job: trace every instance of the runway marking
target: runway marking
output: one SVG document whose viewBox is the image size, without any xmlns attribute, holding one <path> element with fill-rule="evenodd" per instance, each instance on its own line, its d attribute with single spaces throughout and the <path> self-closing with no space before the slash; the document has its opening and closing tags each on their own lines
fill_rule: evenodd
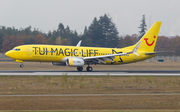
<svg viewBox="0 0 180 112">
<path fill-rule="evenodd" d="M 0 75 L 3 76 L 60 76 L 64 75 L 73 76 L 82 76 L 80 75 L 89 76 L 108 76 L 106 75 L 115 76 L 180 76 L 180 71 L 96 71 L 90 72 L 82 71 L 84 72 L 70 71 L 30 71 L 22 70 L 24 71 L 18 70 L 20 71 L 16 70 L 18 71 L 14 70 L 16 71 L 0 71 Z"/>
<path fill-rule="evenodd" d="M 35 97 L 40 96 L 38 97 L 43 96 L 133 96 L 148 95 L 180 95 L 180 93 L 141 93 L 143 94 L 139 93 L 141 94 L 38 94 L 30 95 L 32 94 L 26 95 L 0 95 L 0 97 L 29 97 L 27 96 L 31 97 Z"/>
<path fill-rule="evenodd" d="M 80 75 L 87 76 L 108 76 L 106 75 L 113 76 L 180 76 L 180 73 L 118 73 L 120 72 L 114 73 L 101 73 L 97 72 L 89 73 L 90 72 L 84 73 L 69 73 L 53 72 L 35 72 L 33 73 L 0 73 L 1 76 L 60 76 L 68 74 L 66 75 L 69 76 L 82 76 Z"/>
</svg>

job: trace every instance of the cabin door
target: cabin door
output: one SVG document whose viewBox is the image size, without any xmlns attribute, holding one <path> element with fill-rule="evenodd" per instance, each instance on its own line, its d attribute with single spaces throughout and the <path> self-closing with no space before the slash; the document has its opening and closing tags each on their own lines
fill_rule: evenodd
<svg viewBox="0 0 180 112">
<path fill-rule="evenodd" d="M 31 55 L 31 47 L 26 47 L 26 55 Z"/>
</svg>

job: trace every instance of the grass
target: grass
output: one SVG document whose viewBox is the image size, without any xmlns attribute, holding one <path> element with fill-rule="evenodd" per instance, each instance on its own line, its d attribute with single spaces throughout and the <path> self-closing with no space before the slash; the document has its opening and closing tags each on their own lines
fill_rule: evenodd
<svg viewBox="0 0 180 112">
<path fill-rule="evenodd" d="M 15 94 L 13 95 L 20 94 L 94 94 L 105 93 L 109 94 L 138 93 L 180 93 L 180 84 L 179 86 L 180 77 L 120 77 L 100 76 L 101 77 L 73 76 L 69 76 L 65 75 L 63 76 L 0 76 L 0 94 Z M 177 112 L 178 109 L 180 109 L 180 99 L 179 95 L 146 95 L 138 96 L 134 95 L 130 96 L 125 95 L 123 96 L 67 96 L 55 96 L 47 97 L 49 96 L 35 97 L 13 97 L 9 96 L 3 97 L 0 96 L 0 110 L 32 110 L 64 110 L 65 112 L 69 110 L 74 110 L 74 112 L 80 112 L 76 110 L 88 111 L 95 111 L 107 110 L 107 112 L 111 112 L 110 110 L 119 110 L 118 112 L 124 112 L 120 110 L 127 110 L 129 112 L 147 112 L 151 110 L 157 112 L 161 112 L 165 111 L 170 112 Z"/>
<path fill-rule="evenodd" d="M 149 95 L 151 96 L 145 95 L 142 96 L 60 96 L 44 97 L 46 96 L 40 97 L 30 97 L 32 96 L 26 97 L 0 97 L 1 110 L 15 110 L 13 111 L 20 110 L 32 110 L 30 111 L 37 110 L 65 110 L 63 111 L 74 110 L 75 112 L 78 110 L 85 110 L 83 111 L 89 110 L 94 111 L 92 110 L 98 111 L 105 110 L 109 111 L 116 110 L 122 111 L 120 110 L 138 111 L 149 110 L 165 111 L 163 110 L 170 111 L 180 110 L 179 101 L 179 95 L 174 95 L 168 96 L 170 95 L 166 95 L 158 96 L 160 95 L 155 96 Z"/>
<path fill-rule="evenodd" d="M 100 93 L 113 94 L 134 93 L 180 93 L 180 77 L 155 77 L 151 76 L 145 77 L 134 76 L 124 77 L 110 77 L 109 75 L 105 76 L 71 76 L 63 75 L 61 76 L 0 76 L 0 94 L 53 94 L 95 94 Z"/>
</svg>

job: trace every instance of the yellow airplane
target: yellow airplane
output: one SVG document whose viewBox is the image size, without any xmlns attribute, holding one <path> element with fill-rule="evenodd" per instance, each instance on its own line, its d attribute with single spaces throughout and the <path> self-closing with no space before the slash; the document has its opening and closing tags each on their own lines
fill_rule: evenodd
<svg viewBox="0 0 180 112">
<path fill-rule="evenodd" d="M 88 65 L 86 69 L 87 71 L 91 71 L 93 70 L 91 66 L 89 65 L 96 64 L 113 65 L 130 63 L 139 61 L 143 61 L 149 58 L 151 58 L 155 56 L 157 52 L 154 52 L 155 45 L 158 37 L 159 29 L 160 31 L 161 22 L 158 21 L 154 23 L 154 24 L 142 38 L 134 45 L 127 47 L 119 49 L 120 48 L 110 48 L 90 47 L 80 47 L 81 41 L 76 45 L 78 46 L 70 46 L 50 45 L 24 45 L 18 46 L 7 52 L 6 53 L 5 55 L 15 60 L 15 62 L 18 62 L 23 63 L 19 66 L 24 68 L 23 61 L 45 62 L 51 62 L 52 65 L 61 66 L 68 66 L 77 67 L 77 71 L 82 71 L 84 65 Z"/>
</svg>

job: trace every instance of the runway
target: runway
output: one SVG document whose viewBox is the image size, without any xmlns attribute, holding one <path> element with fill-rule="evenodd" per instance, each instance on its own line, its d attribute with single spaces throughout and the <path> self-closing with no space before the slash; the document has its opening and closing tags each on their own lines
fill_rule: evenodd
<svg viewBox="0 0 180 112">
<path fill-rule="evenodd" d="M 40 71 L 26 70 L 13 70 L 7 71 L 9 70 L 3 70 L 5 71 L 0 71 L 0 75 L 3 76 L 60 76 L 64 75 L 73 76 L 82 76 L 80 75 L 87 76 L 108 76 L 106 75 L 113 76 L 180 76 L 180 71 L 150 71 L 146 70 L 142 71 L 142 70 L 140 71 L 136 70 L 138 71 L 133 70 L 135 71 L 96 71 L 88 72 L 84 71 L 80 72 L 76 71 L 51 71 L 53 70 L 49 71 L 49 70 L 44 71 L 38 70 Z"/>
<path fill-rule="evenodd" d="M 180 95 L 180 93 L 139 93 L 135 94 L 34 94 L 20 95 L 0 95 L 0 97 L 35 97 L 40 96 L 38 97 L 47 96 L 135 96 L 150 95 L 154 95 L 152 96 L 157 95 Z"/>
</svg>

